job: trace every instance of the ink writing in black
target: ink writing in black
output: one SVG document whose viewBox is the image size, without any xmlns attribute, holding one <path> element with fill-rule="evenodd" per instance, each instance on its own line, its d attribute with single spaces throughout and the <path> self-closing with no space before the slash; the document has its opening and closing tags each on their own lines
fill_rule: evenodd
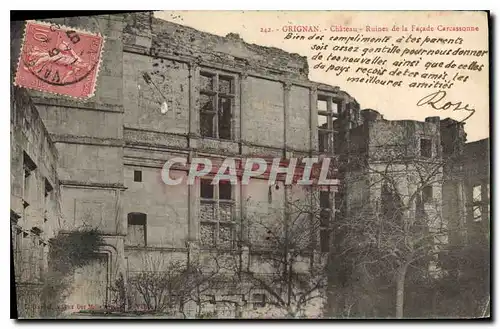
<svg viewBox="0 0 500 329">
<path fill-rule="evenodd" d="M 471 104 L 465 104 L 461 101 L 454 102 L 445 100 L 447 94 L 444 90 L 440 90 L 430 94 L 424 97 L 418 101 L 416 105 L 421 106 L 427 105 L 439 111 L 444 111 L 448 110 L 457 111 L 467 111 L 471 113 L 467 116 L 459 122 L 463 122 L 470 118 L 475 112 L 475 108 L 470 108 Z"/>
</svg>

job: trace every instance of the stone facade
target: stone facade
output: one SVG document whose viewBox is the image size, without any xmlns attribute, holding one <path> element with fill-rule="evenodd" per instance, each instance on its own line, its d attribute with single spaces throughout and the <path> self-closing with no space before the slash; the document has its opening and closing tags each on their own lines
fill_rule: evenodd
<svg viewBox="0 0 500 329">
<path fill-rule="evenodd" d="M 39 115 L 26 90 L 11 87 L 11 198 L 10 219 L 16 290 L 18 305 L 18 316 L 27 318 L 39 316 L 41 307 L 40 292 L 48 267 L 49 240 L 60 230 L 62 223 L 60 204 L 60 190 L 57 172 L 58 153 Z"/>
<path fill-rule="evenodd" d="M 59 230 L 74 230 L 84 226 L 98 228 L 107 242 L 101 249 L 104 261 L 76 272 L 73 294 L 67 298 L 68 303 L 106 307 L 112 303 L 110 288 L 121 275 L 127 280 L 137 273 L 154 270 L 151 260 L 190 262 L 194 259 L 210 264 L 209 258 L 226 248 L 226 254 L 236 255 L 245 269 L 260 267 L 258 248 L 263 236 L 252 220 L 271 218 L 284 209 L 287 200 L 304 198 L 304 191 L 298 186 L 284 186 L 281 181 L 271 188 L 265 180 L 254 179 L 248 186 L 216 186 L 207 194 L 200 180 L 194 185 L 166 185 L 161 178 L 161 169 L 166 161 L 175 157 L 186 158 L 188 163 L 194 157 L 222 158 L 279 157 L 284 159 L 326 155 L 334 158 L 341 189 L 334 187 L 327 193 L 328 209 L 339 208 L 341 203 L 352 205 L 380 194 L 380 186 L 368 190 L 363 172 L 347 171 L 351 152 L 366 157 L 376 167 L 382 158 L 400 152 L 393 140 L 401 141 L 407 155 L 421 156 L 422 138 L 432 157 L 442 158 L 444 138 L 439 118 L 427 118 L 425 122 L 384 120 L 375 110 L 361 110 L 355 99 L 339 88 L 309 81 L 307 58 L 280 50 L 246 43 L 236 33 L 221 37 L 155 18 L 150 12 L 51 19 L 51 22 L 103 34 L 106 38 L 95 96 L 87 101 L 76 101 L 55 95 L 29 91 L 29 95 L 40 116 L 37 120 L 47 151 L 40 155 L 27 153 L 36 164 L 47 162 L 51 169 L 45 174 L 61 203 Z M 262 302 L 252 302 L 254 293 L 262 295 L 262 291 L 244 294 L 225 287 L 213 296 L 212 309 L 221 317 L 264 315 L 267 311 Z M 323 227 L 327 234 L 315 238 L 314 251 L 304 259 L 304 266 L 321 263 L 329 249 L 331 229 Z M 443 187 L 436 183 L 432 188 L 432 204 L 441 204 Z M 23 217 L 22 198 L 13 200 L 14 217 Z M 322 302 L 308 306 L 305 315 L 318 317 Z M 11 168 L 20 169 L 21 147 L 15 142 L 13 147 L 18 155 Z M 171 173 L 172 177 L 186 177 L 186 170 L 178 169 Z M 19 182 L 12 180 L 13 194 L 21 195 Z M 142 303 L 136 294 L 128 303 Z M 11 49 L 18 49 L 19 32 Z M 335 221 L 336 211 L 330 211 L 330 221 Z M 27 129 L 14 125 L 12 131 Z M 342 208 L 337 214 L 346 215 Z"/>
<path fill-rule="evenodd" d="M 488 243 L 490 242 L 490 206 L 491 202 L 490 197 L 490 142 L 489 138 L 465 144 L 464 157 L 464 182 L 466 213 L 466 223 L 467 241 L 477 240 Z"/>
<path fill-rule="evenodd" d="M 152 18 L 147 13 L 125 16 L 123 66 L 124 82 L 124 181 L 127 188 L 123 201 L 123 211 L 127 216 L 143 214 L 148 227 L 139 230 L 144 236 L 139 244 L 133 241 L 125 242 L 126 263 L 130 273 L 144 271 L 144 259 L 152 257 L 179 260 L 190 258 L 206 259 L 213 253 L 212 248 L 223 243 L 222 237 L 231 233 L 248 251 L 239 251 L 246 268 L 258 266 L 258 256 L 253 253 L 260 239 L 256 226 L 252 226 L 251 218 L 270 216 L 273 210 L 283 209 L 288 196 L 299 193 L 298 188 L 279 186 L 270 190 L 266 180 L 256 180 L 247 186 L 232 186 L 229 200 L 205 200 L 200 185 L 190 186 L 185 185 L 167 186 L 160 180 L 159 171 L 166 160 L 176 157 L 186 158 L 203 157 L 219 159 L 229 155 L 241 160 L 251 156 L 288 158 L 319 154 L 317 132 L 316 101 L 318 93 L 343 100 L 345 105 L 356 101 L 337 88 L 309 81 L 306 58 L 273 49 L 248 44 L 236 35 L 230 34 L 224 38 L 197 31 L 191 28 Z M 236 291 L 222 291 L 214 296 L 216 306 L 231 294 L 232 305 L 247 305 L 252 297 Z M 235 219 L 230 223 L 222 223 L 219 215 L 212 216 L 212 202 L 216 202 L 215 215 L 225 206 Z M 230 111 L 230 116 L 203 117 L 206 105 Z M 170 174 L 176 177 L 186 177 L 185 170 Z M 207 127 L 202 123 L 215 119 L 214 125 Z M 243 307 L 240 316 L 249 316 Z M 215 187 L 216 196 L 223 187 Z M 316 307 L 311 310 L 316 313 L 320 308 Z M 163 114 L 164 107 L 169 109 Z"/>
<path fill-rule="evenodd" d="M 442 233 L 431 234 L 437 246 L 450 244 L 459 245 L 473 239 L 489 237 L 489 152 L 488 139 L 467 143 L 463 123 L 448 118 L 442 120 L 438 117 L 428 117 L 423 122 L 411 120 L 387 120 L 375 110 L 368 109 L 360 111 L 359 120 L 345 135 L 344 147 L 338 155 L 342 182 L 337 198 L 338 216 L 345 216 L 354 221 L 353 214 L 367 214 L 360 210 L 368 208 L 382 214 L 388 191 L 392 190 L 397 198 L 401 208 L 407 210 L 406 217 L 412 224 L 423 215 L 426 219 L 429 230 Z"/>
<path fill-rule="evenodd" d="M 347 213 L 361 205 L 371 204 L 375 208 L 380 201 L 384 184 L 390 184 L 402 200 L 402 204 L 417 204 L 419 197 L 425 198 L 425 211 L 435 213 L 431 216 L 441 217 L 442 198 L 441 193 L 443 178 L 443 163 L 441 137 L 441 129 L 439 117 L 429 117 L 423 122 L 408 120 L 385 120 L 378 112 L 371 110 L 364 110 L 360 112 L 364 123 L 349 131 L 351 143 L 347 161 L 349 170 L 345 174 L 345 185 Z M 422 193 L 429 193 L 423 197 Z"/>
<path fill-rule="evenodd" d="M 284 187 L 281 182 L 272 190 L 265 180 L 257 180 L 248 186 L 232 186 L 228 200 L 207 200 L 208 204 L 201 202 L 200 184 L 169 186 L 161 181 L 160 172 L 165 161 L 174 157 L 208 157 L 215 159 L 231 156 L 241 159 L 252 156 L 285 158 L 318 155 L 324 151 L 333 152 L 332 147 L 319 151 L 318 144 L 316 106 L 317 95 L 338 100 L 343 108 L 356 101 L 338 88 L 308 81 L 307 58 L 276 49 L 247 44 L 235 34 L 220 37 L 154 18 L 150 13 L 52 19 L 53 23 L 77 27 L 107 36 L 95 96 L 87 101 L 75 101 L 54 95 L 28 91 L 59 154 L 57 172 L 60 181 L 62 222 L 60 230 L 74 230 L 83 226 L 98 228 L 105 238 L 106 244 L 102 249 L 106 262 L 81 270 L 75 274 L 75 289 L 66 302 L 101 307 L 111 304 L 110 293 L 94 294 L 88 290 L 108 290 L 121 273 L 125 276 L 146 270 L 145 259 L 187 260 L 195 254 L 202 258 L 230 234 L 234 248 L 239 240 L 247 247 L 247 269 L 259 263 L 250 250 L 258 238 L 251 223 L 244 218 L 270 215 L 265 209 L 283 209 L 287 198 L 299 192 L 298 188 Z M 208 127 L 202 109 L 210 104 L 224 114 L 212 116 L 213 124 Z M 224 208 L 231 220 L 214 226 L 213 221 L 223 220 L 218 214 Z M 215 202 L 219 211 L 207 213 L 209 204 Z M 240 296 L 238 304 L 250 300 L 252 296 Z M 185 176 L 187 172 L 180 170 L 171 175 Z"/>
</svg>

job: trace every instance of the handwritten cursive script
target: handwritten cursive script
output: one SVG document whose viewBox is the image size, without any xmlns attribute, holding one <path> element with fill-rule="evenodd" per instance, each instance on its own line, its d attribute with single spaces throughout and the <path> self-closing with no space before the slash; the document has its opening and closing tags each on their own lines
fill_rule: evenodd
<svg viewBox="0 0 500 329">
<path fill-rule="evenodd" d="M 416 105 L 419 106 L 427 105 L 430 106 L 436 110 L 440 110 L 444 111 L 447 110 L 458 111 L 462 111 L 460 110 L 471 112 L 468 116 L 459 122 L 463 122 L 470 118 L 475 112 L 475 109 L 469 108 L 469 104 L 464 105 L 461 101 L 454 103 L 449 101 L 443 100 L 447 95 L 445 91 L 440 90 L 436 92 L 428 95 L 419 100 Z"/>
</svg>

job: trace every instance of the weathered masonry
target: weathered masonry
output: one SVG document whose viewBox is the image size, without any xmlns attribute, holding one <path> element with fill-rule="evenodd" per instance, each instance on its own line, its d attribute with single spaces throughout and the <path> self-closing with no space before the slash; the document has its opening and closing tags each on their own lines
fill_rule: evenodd
<svg viewBox="0 0 500 329">
<path fill-rule="evenodd" d="M 444 128 L 445 119 L 427 118 L 425 122 L 384 120 L 377 111 L 361 109 L 356 100 L 338 87 L 309 81 L 307 58 L 278 49 L 249 44 L 233 33 L 221 37 L 155 18 L 151 12 L 50 19 L 54 23 L 76 27 L 104 35 L 106 39 L 95 95 L 85 102 L 33 91 L 15 91 L 15 98 L 22 94 L 27 100 L 19 107 L 26 117 L 36 118 L 35 125 L 24 125 L 16 118 L 11 122 L 13 158 L 11 222 L 28 230 L 38 226 L 42 240 L 58 230 L 73 230 L 83 227 L 97 228 L 104 237 L 100 261 L 76 272 L 72 296 L 68 296 L 67 303 L 105 307 L 112 303 L 110 287 L 121 274 L 126 281 L 141 272 L 158 270 L 164 262 L 200 260 L 204 262 L 213 251 L 240 252 L 242 267 L 259 268 L 257 248 L 263 242 L 265 232 L 255 227 L 255 219 L 271 221 L 284 212 L 287 200 L 306 198 L 304 190 L 297 186 L 285 186 L 281 180 L 271 187 L 263 180 L 255 179 L 247 186 L 224 184 L 212 185 L 201 179 L 194 185 L 166 185 L 161 179 L 161 169 L 167 160 L 174 158 L 208 157 L 216 162 L 228 157 L 243 159 L 249 157 L 278 158 L 329 156 L 334 158 L 334 178 L 340 179 L 340 185 L 320 192 L 319 200 L 322 216 L 320 231 L 312 240 L 308 264 L 322 262 L 334 244 L 332 225 L 336 216 L 348 216 L 348 209 L 339 206 L 380 199 L 383 187 L 368 189 L 363 185 L 368 173 L 349 169 L 351 156 L 375 155 L 364 159 L 375 163 L 378 152 L 400 152 L 389 147 L 395 141 L 418 159 L 441 158 L 447 151 L 463 158 L 463 151 L 448 151 L 455 142 L 467 153 L 463 126 L 455 125 L 456 131 Z M 249 316 L 266 305 L 265 291 L 241 293 L 228 286 L 206 296 L 220 316 Z M 468 159 L 469 172 L 446 168 L 442 174 L 453 183 L 443 186 L 436 184 L 424 190 L 425 203 L 441 205 L 442 195 L 450 195 L 446 187 L 458 196 L 444 203 L 456 202 L 465 214 L 465 202 L 473 196 L 461 197 L 464 179 L 474 173 L 473 160 Z M 24 224 L 29 215 L 22 213 L 43 207 L 29 201 L 29 207 L 23 207 L 22 177 L 37 177 L 37 202 L 53 192 L 54 210 L 60 202 L 60 211 L 44 224 L 42 214 L 35 216 L 41 222 Z M 487 167 L 480 167 L 482 200 L 477 202 L 486 216 Z M 27 131 L 29 142 L 43 141 L 43 153 L 33 152 L 18 131 Z M 13 58 L 17 58 L 23 29 L 19 25 L 13 38 Z M 218 303 L 229 300 L 233 305 L 248 305 L 244 308 L 217 309 Z M 321 308 L 317 304 L 304 311 L 310 316 L 317 315 Z M 171 170 L 171 178 L 186 177 L 187 171 Z M 140 295 L 135 295 L 131 304 L 141 305 Z M 472 178 L 467 184 L 475 187 L 478 183 Z"/>
<path fill-rule="evenodd" d="M 270 189 L 265 181 L 256 180 L 246 187 L 225 185 L 211 186 L 202 181 L 194 186 L 167 186 L 161 181 L 160 171 L 165 161 L 173 157 L 210 157 L 215 159 L 230 156 L 241 158 L 255 156 L 288 158 L 333 153 L 335 136 L 339 133 L 332 123 L 345 111 L 359 107 L 355 100 L 338 88 L 308 81 L 307 58 L 277 49 L 248 44 L 235 34 L 220 37 L 154 18 L 150 12 L 124 15 L 110 15 L 53 19 L 52 22 L 81 28 L 106 35 L 106 40 L 95 98 L 78 102 L 54 95 L 29 91 L 59 153 L 57 171 L 61 185 L 62 222 L 61 229 L 70 230 L 85 226 L 98 228 L 105 235 L 106 245 L 101 248 L 107 260 L 76 274 L 74 294 L 68 298 L 68 303 L 105 305 L 110 302 L 108 293 L 97 293 L 108 289 L 121 272 L 126 276 L 145 270 L 144 258 L 184 259 L 195 250 L 209 250 L 213 248 L 234 248 L 240 239 L 249 246 L 260 238 L 246 218 L 269 215 L 272 211 L 283 207 L 286 197 L 303 193 L 297 188 L 280 186 Z M 328 250 L 330 229 L 325 223 L 317 248 L 323 252 Z M 322 197 L 324 207 L 333 208 L 334 188 Z M 173 175 L 184 176 L 187 172 L 179 171 Z"/>
<path fill-rule="evenodd" d="M 49 241 L 60 229 L 61 218 L 59 181 L 57 175 L 58 153 L 39 115 L 26 90 L 11 87 L 11 196 L 10 221 L 16 290 L 18 307 L 18 316 L 27 318 L 40 316 L 41 301 L 40 296 L 42 285 L 48 269 L 48 261 Z"/>
</svg>

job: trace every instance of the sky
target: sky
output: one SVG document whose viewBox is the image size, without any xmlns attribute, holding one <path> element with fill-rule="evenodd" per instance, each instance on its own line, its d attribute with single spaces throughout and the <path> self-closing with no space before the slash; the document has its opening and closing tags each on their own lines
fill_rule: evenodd
<svg viewBox="0 0 500 329">
<path fill-rule="evenodd" d="M 416 106 L 420 99 L 439 90 L 435 89 L 396 88 L 384 86 L 352 82 L 347 82 L 346 75 L 337 76 L 335 73 L 312 69 L 315 64 L 310 57 L 316 53 L 311 48 L 313 41 L 284 40 L 283 26 L 298 25 L 308 25 L 319 26 L 323 31 L 333 26 L 359 27 L 363 29 L 368 25 L 372 28 L 389 27 L 389 32 L 377 33 L 360 32 L 365 36 L 376 37 L 391 35 L 395 40 L 397 36 L 430 37 L 454 38 L 461 37 L 463 42 L 459 47 L 466 49 L 488 50 L 488 28 L 485 14 L 478 12 L 412 12 L 324 11 L 164 11 L 155 13 L 156 17 L 217 35 L 224 36 L 230 33 L 238 33 L 245 42 L 280 48 L 286 51 L 308 57 L 309 65 L 309 79 L 339 87 L 357 99 L 362 109 L 369 108 L 379 111 L 387 120 L 423 120 L 430 116 L 439 116 L 444 119 L 449 117 L 461 121 L 469 115 L 469 111 L 439 111 L 427 106 Z M 460 75 L 470 76 L 465 83 L 456 81 L 452 89 L 444 89 L 447 94 L 443 99 L 455 103 L 462 102 L 462 106 L 469 103 L 468 108 L 475 108 L 475 113 L 464 122 L 468 142 L 489 137 L 489 84 L 488 77 L 489 63 L 487 55 L 482 57 L 448 57 L 424 56 L 421 60 L 422 72 L 424 63 L 431 61 L 447 63 L 452 60 L 469 65 L 473 60 L 484 67 L 481 71 L 461 70 Z M 425 28 L 430 26 L 436 29 L 438 25 L 445 26 L 478 26 L 479 32 L 421 32 L 417 31 L 399 32 L 390 32 L 392 26 L 401 26 Z M 406 58 L 399 55 L 388 55 L 388 63 L 398 60 L 413 60 L 419 58 L 411 57 Z M 441 73 L 444 69 L 440 67 L 429 67 L 428 73 Z M 427 49 L 439 49 L 444 46 L 427 44 Z M 356 32 L 341 34 L 347 36 L 356 36 Z M 337 34 L 327 31 L 329 37 Z M 450 76 L 459 71 L 449 71 Z M 262 32 L 270 29 L 273 32 Z"/>
</svg>

